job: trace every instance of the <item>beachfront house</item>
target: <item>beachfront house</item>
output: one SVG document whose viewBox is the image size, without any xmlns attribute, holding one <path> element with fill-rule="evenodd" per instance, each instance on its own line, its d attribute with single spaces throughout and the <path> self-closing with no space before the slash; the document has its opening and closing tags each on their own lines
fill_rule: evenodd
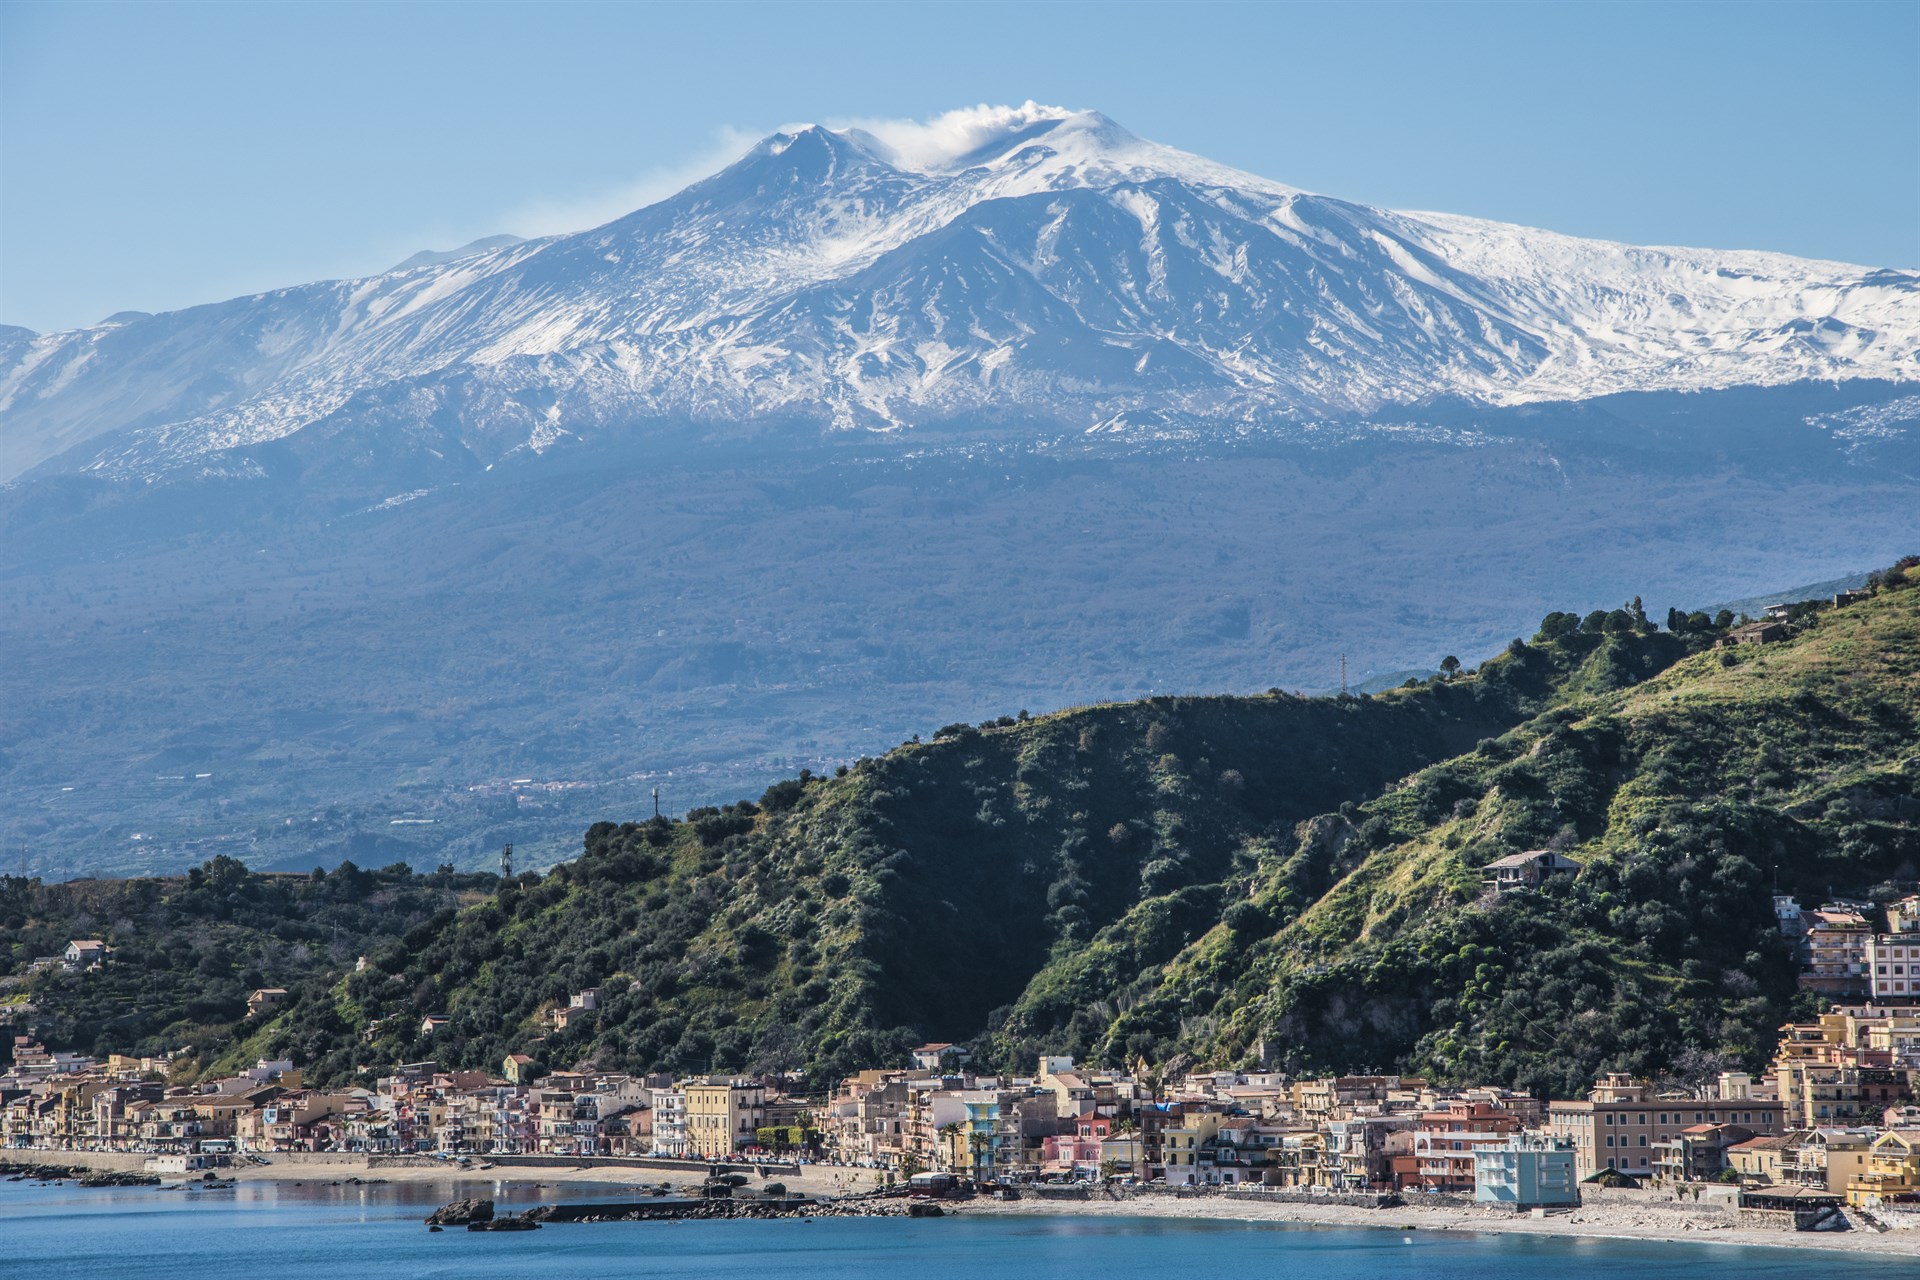
<svg viewBox="0 0 1920 1280">
<path fill-rule="evenodd" d="M 1473 1147 L 1474 1197 L 1477 1202 L 1527 1208 L 1579 1204 L 1574 1147 L 1566 1141 L 1528 1134 L 1514 1134 L 1501 1143 Z"/>
</svg>

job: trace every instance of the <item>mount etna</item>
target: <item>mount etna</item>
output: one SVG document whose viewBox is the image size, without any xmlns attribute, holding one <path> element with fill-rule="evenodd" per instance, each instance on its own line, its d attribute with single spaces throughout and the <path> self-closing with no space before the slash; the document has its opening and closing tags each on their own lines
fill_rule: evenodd
<svg viewBox="0 0 1920 1280">
<path fill-rule="evenodd" d="M 1920 274 L 1746 252 L 1631 247 L 1447 215 L 1389 212 L 1301 191 L 1136 138 L 1105 117 L 1029 105 L 958 112 L 931 125 L 787 129 L 678 195 L 582 233 L 419 254 L 392 270 L 49 335 L 0 330 L 0 838 L 42 874 L 173 869 L 225 852 L 268 867 L 338 859 L 478 865 L 511 839 L 539 862 L 572 850 L 587 822 L 730 798 L 958 719 L 1165 692 L 1315 688 L 1437 666 L 1436 636 L 1491 654 L 1551 609 L 1719 604 L 1727 593 L 1843 578 L 1910 550 L 1920 518 Z"/>
</svg>

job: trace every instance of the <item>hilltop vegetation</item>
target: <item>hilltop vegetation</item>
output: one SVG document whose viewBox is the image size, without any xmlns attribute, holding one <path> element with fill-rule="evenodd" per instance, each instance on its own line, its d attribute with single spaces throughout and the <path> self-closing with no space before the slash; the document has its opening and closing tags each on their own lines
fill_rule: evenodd
<svg viewBox="0 0 1920 1280">
<path fill-rule="evenodd" d="M 925 1038 L 969 1042 L 984 1062 L 1013 1064 L 1044 1048 L 1105 1060 L 1271 1062 L 1295 1068 L 1402 1067 L 1564 1093 L 1598 1070 L 1759 1061 L 1796 1000 L 1792 963 L 1774 932 L 1770 892 L 1869 891 L 1920 875 L 1920 593 L 1896 570 L 1878 597 L 1838 612 L 1807 611 L 1791 642 L 1715 649 L 1728 618 L 1671 614 L 1662 629 L 1634 608 L 1547 617 L 1538 632 L 1470 671 L 1363 698 L 1160 698 L 949 728 L 826 778 L 802 774 L 750 802 L 696 810 L 683 821 L 594 825 L 577 860 L 509 881 L 456 913 L 414 898 L 414 917 L 367 942 L 370 967 L 353 973 L 337 953 L 285 981 L 295 998 L 265 1026 L 240 1026 L 201 1059 L 207 1068 L 289 1053 L 329 1080 L 420 1057 L 479 1067 L 524 1049 L 548 1064 L 679 1070 L 805 1068 L 824 1076 L 891 1060 Z M 1547 846 L 1582 866 L 1539 890 L 1482 899 L 1479 868 L 1504 853 Z M 600 1009 L 557 1031 L 546 1014 L 588 985 L 603 990 Z"/>
<path fill-rule="evenodd" d="M 29 997 L 40 1011 L 32 1025 L 53 1044 L 99 1055 L 119 1051 L 154 1057 L 186 1046 L 203 1066 L 232 1041 L 250 992 L 260 987 L 302 987 L 350 967 L 363 950 L 484 896 L 495 878 L 442 872 L 420 877 L 402 864 L 373 872 L 345 862 L 331 874 L 261 875 L 230 858 L 217 858 L 181 877 L 80 881 L 52 886 L 17 876 L 0 876 L 0 974 L 24 974 L 36 961 L 59 956 L 72 938 L 101 938 L 114 948 L 107 963 L 91 973 L 69 973 L 57 964 L 0 991 L 0 1022 Z"/>
</svg>

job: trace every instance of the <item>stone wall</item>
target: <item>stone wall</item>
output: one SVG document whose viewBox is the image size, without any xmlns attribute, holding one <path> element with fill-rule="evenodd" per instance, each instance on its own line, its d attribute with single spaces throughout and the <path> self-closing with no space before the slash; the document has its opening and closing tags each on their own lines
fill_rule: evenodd
<svg viewBox="0 0 1920 1280">
<path fill-rule="evenodd" d="M 1736 1209 L 1734 1216 L 1737 1226 L 1766 1230 L 1795 1231 L 1848 1230 L 1850 1226 L 1842 1211 L 1835 1207 L 1823 1206 L 1819 1208 L 1802 1208 L 1787 1210 L 1748 1208 Z"/>
<path fill-rule="evenodd" d="M 1380 1208 L 1404 1203 L 1399 1197 L 1391 1193 L 1355 1193 L 1315 1194 L 1305 1190 L 1240 1187 L 1224 1188 L 1183 1188 L 1150 1192 L 1157 1195 L 1188 1196 L 1207 1196 L 1241 1201 L 1286 1204 L 1337 1205 L 1364 1208 Z"/>
</svg>

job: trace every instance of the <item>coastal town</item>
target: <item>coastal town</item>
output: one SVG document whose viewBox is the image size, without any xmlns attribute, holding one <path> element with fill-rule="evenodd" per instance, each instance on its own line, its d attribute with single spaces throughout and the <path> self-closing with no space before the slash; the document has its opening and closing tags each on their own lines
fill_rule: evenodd
<svg viewBox="0 0 1920 1280">
<path fill-rule="evenodd" d="M 1758 1075 L 1729 1068 L 1653 1079 L 1603 1073 L 1583 1098 L 1545 1099 L 1506 1088 L 1384 1074 L 1304 1076 L 1271 1071 L 1086 1064 L 1047 1054 L 1013 1074 L 976 1069 L 967 1046 L 940 1042 L 834 1082 L 790 1074 L 641 1074 L 550 1066 L 531 1053 L 511 1052 L 489 1070 L 457 1069 L 435 1061 L 406 1062 L 353 1087 L 307 1083 L 301 1062 L 263 1059 L 241 1073 L 204 1078 L 189 1051 L 155 1058 L 49 1049 L 30 1031 L 12 1036 L 10 1066 L 0 1076 L 0 1161 L 18 1169 L 106 1159 L 125 1176 L 217 1176 L 219 1171 L 357 1159 L 363 1169 L 526 1167 L 700 1173 L 751 1163 L 832 1176 L 834 1189 L 1035 1191 L 1056 1196 L 1094 1188 L 1362 1207 L 1426 1203 L 1550 1216 L 1599 1202 L 1705 1206 L 1748 1231 L 1901 1233 L 1920 1243 L 1920 893 L 1886 903 L 1832 898 L 1810 908 L 1783 894 L 1773 899 L 1776 924 L 1800 961 L 1799 987 L 1826 1011 L 1782 1027 L 1773 1060 Z M 1489 895 L 1534 888 L 1578 864 L 1540 850 L 1502 859 L 1485 869 Z M 36 964 L 85 975 L 115 963 L 111 946 L 84 937 Z M 606 993 L 587 987 L 554 1002 L 543 1016 L 554 1031 L 597 1013 Z M 275 1017 L 289 992 L 263 987 L 247 1000 L 251 1019 Z M 15 1003 L 10 1016 L 17 1031 L 32 1008 Z"/>
<path fill-rule="evenodd" d="M 365 1156 L 369 1168 L 427 1160 L 697 1168 L 758 1159 L 863 1171 L 878 1185 L 1124 1185 L 1333 1198 L 1383 1196 L 1551 1212 L 1620 1192 L 1718 1202 L 1747 1226 L 1794 1230 L 1920 1231 L 1920 1004 L 1836 1004 L 1816 1021 L 1785 1026 L 1772 1067 L 1760 1077 L 1731 1071 L 1689 1086 L 1607 1074 L 1581 1099 L 1545 1101 L 1498 1087 L 1446 1087 L 1397 1074 L 1297 1078 L 1261 1071 L 1190 1071 L 1174 1079 L 1043 1056 L 1028 1075 L 974 1074 L 957 1045 L 924 1044 L 907 1063 L 863 1071 L 814 1093 L 803 1079 L 543 1071 L 528 1055 L 509 1055 L 496 1072 L 451 1070 L 429 1061 L 402 1065 L 367 1088 L 308 1088 L 292 1061 L 263 1061 L 239 1076 L 170 1086 L 168 1060 L 114 1055 L 101 1061 L 16 1038 L 13 1065 L 0 1082 L 0 1160 L 102 1153 L 139 1156 L 148 1174 L 181 1174 L 325 1153 Z"/>
</svg>

